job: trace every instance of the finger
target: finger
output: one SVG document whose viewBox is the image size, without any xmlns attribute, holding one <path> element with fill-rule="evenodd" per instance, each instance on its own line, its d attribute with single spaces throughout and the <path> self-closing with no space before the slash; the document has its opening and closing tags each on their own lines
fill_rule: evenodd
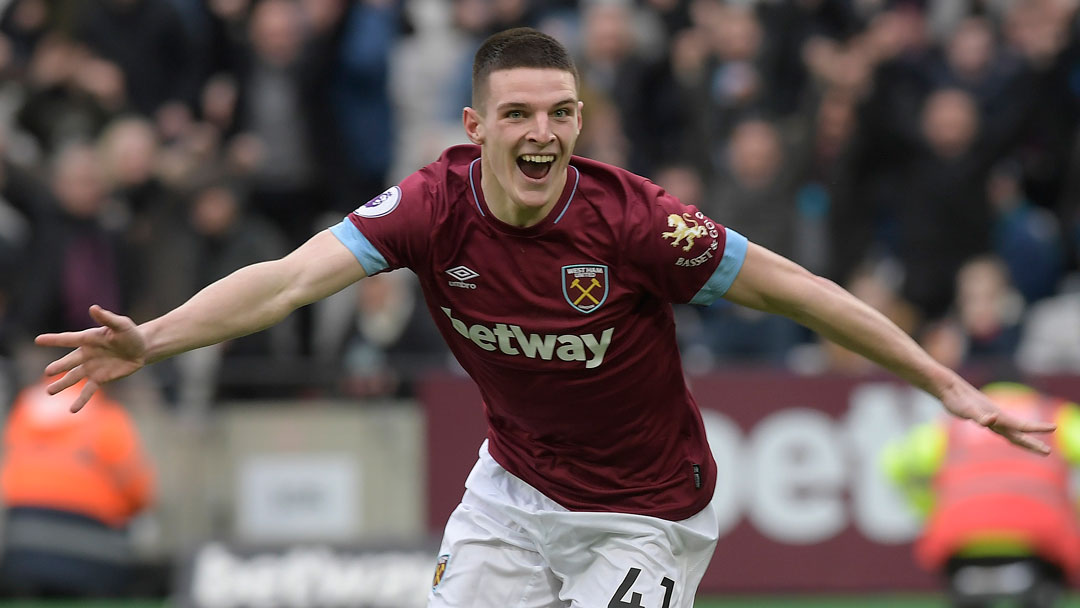
<svg viewBox="0 0 1080 608">
<path fill-rule="evenodd" d="M 70 408 L 71 413 L 75 413 L 83 408 L 100 386 L 95 382 L 91 380 L 86 383 L 79 396 Z"/>
<path fill-rule="evenodd" d="M 86 376 L 82 367 L 77 367 L 70 371 L 58 380 L 50 384 L 47 388 L 48 394 L 55 395 L 81 381 Z"/>
<path fill-rule="evenodd" d="M 61 347 L 76 348 L 86 343 L 86 337 L 90 330 L 84 330 L 85 331 L 43 334 L 39 335 L 35 338 L 35 344 L 42 346 Z"/>
<path fill-rule="evenodd" d="M 63 372 L 69 371 L 84 362 L 85 358 L 84 354 L 81 349 L 77 349 L 59 359 L 52 362 L 45 368 L 44 373 L 48 376 L 53 376 Z"/>
<path fill-rule="evenodd" d="M 1051 450 L 1050 446 L 1044 442 L 1026 434 L 1018 433 L 1010 433 L 1005 435 L 1011 442 L 1019 446 L 1040 454 L 1045 455 L 1049 454 Z"/>
<path fill-rule="evenodd" d="M 90 307 L 89 312 L 90 316 L 97 322 L 115 331 L 119 331 L 126 328 L 128 319 L 124 316 L 118 315 L 95 304 Z"/>
<path fill-rule="evenodd" d="M 987 412 L 978 417 L 977 421 L 980 425 L 984 426 L 989 427 L 993 426 L 998 421 L 999 413 L 997 412 Z"/>
<path fill-rule="evenodd" d="M 997 426 L 1025 433 L 1044 433 L 1053 432 L 1056 428 L 1056 423 L 1045 421 L 1021 419 L 1010 415 L 1002 414 L 997 421 Z"/>
</svg>

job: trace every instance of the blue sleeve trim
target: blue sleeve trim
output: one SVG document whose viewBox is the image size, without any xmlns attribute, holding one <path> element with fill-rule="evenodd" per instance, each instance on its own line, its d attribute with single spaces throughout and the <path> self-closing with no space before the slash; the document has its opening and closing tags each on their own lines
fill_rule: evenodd
<svg viewBox="0 0 1080 608">
<path fill-rule="evenodd" d="M 710 305 L 725 294 L 730 287 L 742 266 L 746 256 L 749 241 L 742 235 L 726 227 L 726 239 L 724 252 L 719 264 L 706 283 L 690 301 L 691 304 L 702 305 Z"/>
<path fill-rule="evenodd" d="M 330 232 L 349 249 L 363 267 L 369 277 L 386 269 L 390 266 L 382 255 L 347 217 L 338 224 L 330 228 Z"/>
</svg>

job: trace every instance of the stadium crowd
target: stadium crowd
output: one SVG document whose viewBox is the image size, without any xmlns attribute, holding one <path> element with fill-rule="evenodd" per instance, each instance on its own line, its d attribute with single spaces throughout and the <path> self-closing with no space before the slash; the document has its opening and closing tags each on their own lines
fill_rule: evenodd
<svg viewBox="0 0 1080 608">
<path fill-rule="evenodd" d="M 170 309 L 207 284 L 244 265 L 281 255 L 464 138 L 460 109 L 468 104 L 471 55 L 488 33 L 525 24 L 555 35 L 575 53 L 581 73 L 585 126 L 577 153 L 639 172 L 744 235 L 836 281 L 880 309 L 951 367 L 1011 362 L 1032 373 L 1080 372 L 1080 2 L 1071 0 L 13 0 L 0 3 L 0 354 L 0 393 L 14 394 L 27 356 L 34 334 L 89 328 L 88 306 L 94 302 L 143 322 Z M 407 394 L 419 372 L 454 368 L 408 273 L 373 278 L 300 312 L 280 327 L 154 366 L 154 378 L 170 402 L 184 404 L 268 394 L 365 396 Z M 677 312 L 685 363 L 694 372 L 720 365 L 772 365 L 804 373 L 864 373 L 870 365 L 779 317 L 769 317 L 722 302 L 708 308 L 680 307 Z"/>
</svg>

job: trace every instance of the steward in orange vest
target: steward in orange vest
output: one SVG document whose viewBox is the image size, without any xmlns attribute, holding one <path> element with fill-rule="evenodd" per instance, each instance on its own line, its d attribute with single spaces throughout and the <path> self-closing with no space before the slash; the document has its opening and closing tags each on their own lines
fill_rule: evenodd
<svg viewBox="0 0 1080 608">
<path fill-rule="evenodd" d="M 999 407 L 1029 419 L 1057 422 L 1053 453 L 1044 457 L 1016 448 L 1003 438 L 958 418 L 918 428 L 902 443 L 888 446 L 883 459 L 890 476 L 904 489 L 913 504 L 929 515 L 923 532 L 915 546 L 916 561 L 927 570 L 946 573 L 956 606 L 988 606 L 998 599 L 1009 597 L 1021 600 L 1023 606 L 1054 606 L 1067 580 L 1080 581 L 1080 526 L 1074 501 L 1069 488 L 1070 467 L 1080 461 L 1080 409 L 1076 404 L 1043 395 L 1025 385 L 998 382 L 983 389 Z"/>
<path fill-rule="evenodd" d="M 24 389 L 16 398 L 3 433 L 3 455 L 0 464 L 0 496 L 6 509 L 3 536 L 3 556 L 0 562 L 0 582 L 7 594 L 25 596 L 115 596 L 123 593 L 131 559 L 125 525 L 147 507 L 152 499 L 154 481 L 153 470 L 142 451 L 136 428 L 123 406 L 97 393 L 86 407 L 73 415 L 68 409 L 70 399 L 46 394 L 47 380 Z"/>
</svg>

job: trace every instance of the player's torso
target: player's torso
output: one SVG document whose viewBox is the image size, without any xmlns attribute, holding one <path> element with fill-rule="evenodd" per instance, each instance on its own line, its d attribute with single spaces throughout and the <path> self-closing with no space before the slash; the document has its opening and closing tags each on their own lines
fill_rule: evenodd
<svg viewBox="0 0 1080 608">
<path fill-rule="evenodd" d="M 427 268 L 420 272 L 429 306 L 455 351 L 464 358 L 499 367 L 522 368 L 538 371 L 570 371 L 600 368 L 632 331 L 626 319 L 643 298 L 629 281 L 609 226 L 603 223 L 603 212 L 582 196 L 574 196 L 561 220 L 538 234 L 510 234 L 492 226 L 467 196 L 448 203 L 455 206 L 446 221 L 434 228 Z"/>
</svg>

